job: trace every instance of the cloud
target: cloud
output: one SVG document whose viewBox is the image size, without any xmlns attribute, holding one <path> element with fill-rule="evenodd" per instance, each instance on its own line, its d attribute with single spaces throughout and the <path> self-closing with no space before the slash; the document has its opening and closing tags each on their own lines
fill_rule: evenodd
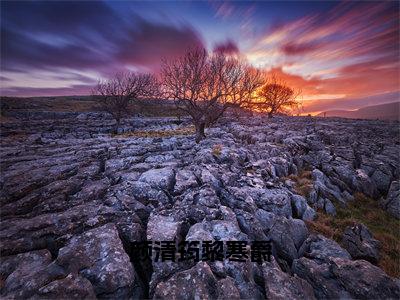
<svg viewBox="0 0 400 300">
<path fill-rule="evenodd" d="M 299 55 L 309 53 L 314 51 L 318 49 L 318 46 L 314 44 L 310 43 L 296 43 L 290 42 L 282 45 L 281 50 L 284 54 L 289 55 Z"/>
<path fill-rule="evenodd" d="M 62 88 L 67 92 L 74 87 L 83 90 L 81 85 L 91 85 L 97 77 L 107 77 L 123 70 L 158 71 L 161 57 L 175 57 L 183 53 L 188 46 L 201 46 L 207 44 L 197 30 L 179 17 L 167 18 L 145 13 L 139 5 L 119 4 L 115 2 L 63 1 L 2 1 L 1 36 L 1 85 L 3 90 L 15 93 L 30 91 L 22 87 L 43 88 L 47 87 Z M 330 11 L 321 12 L 315 9 L 314 13 L 267 27 L 260 31 L 261 22 L 257 13 L 261 5 L 235 2 L 211 2 L 207 11 L 220 27 L 231 30 L 236 25 L 242 38 L 228 39 L 219 32 L 204 32 L 205 36 L 213 36 L 209 42 L 217 40 L 225 41 L 214 45 L 214 52 L 239 53 L 247 57 L 251 63 L 281 76 L 296 88 L 301 89 L 305 100 L 321 100 L 354 99 L 399 91 L 399 62 L 398 57 L 400 40 L 399 7 L 397 2 L 346 2 L 336 4 Z M 199 27 L 205 10 L 199 12 L 194 23 Z M 141 11 L 140 17 L 135 11 Z"/>
<path fill-rule="evenodd" d="M 0 76 L 0 82 L 10 81 L 10 79 L 4 76 Z"/>
<path fill-rule="evenodd" d="M 220 1 L 222 2 L 212 2 L 210 3 L 211 5 L 215 10 L 215 17 L 224 19 L 225 20 L 231 17 L 235 14 L 236 9 L 235 6 L 228 2 L 224 2 Z"/>
<path fill-rule="evenodd" d="M 123 16 L 106 3 L 98 1 L 93 2 L 83 1 L 54 1 L 10 2 L 1 2 L 2 15 L 1 24 L 1 74 L 10 80 L 2 83 L 3 92 L 21 91 L 19 87 L 24 83 L 16 80 L 21 77 L 17 73 L 30 74 L 38 80 L 39 74 L 53 72 L 53 75 L 42 76 L 43 85 L 47 82 L 51 83 L 54 76 L 76 71 L 76 70 L 94 73 L 99 77 L 107 77 L 124 70 L 130 70 L 153 71 L 158 69 L 162 57 L 173 57 L 181 54 L 190 46 L 203 46 L 203 41 L 199 34 L 190 26 L 183 22 L 175 24 L 150 21 L 136 15 L 132 11 Z M 69 86 L 67 81 L 65 87 L 67 92 Z M 82 83 L 88 82 L 82 77 Z"/>
<path fill-rule="evenodd" d="M 304 100 L 313 99 L 314 110 L 318 101 L 325 104 L 324 109 L 335 109 L 335 103 L 342 104 L 349 99 L 358 99 L 367 98 L 374 95 L 385 95 L 399 91 L 399 76 L 400 64 L 398 58 L 400 41 L 399 10 L 399 4 L 394 2 L 353 2 L 346 2 L 336 5 L 331 11 L 311 14 L 292 21 L 273 26 L 265 33 L 259 37 L 251 49 L 245 52 L 250 61 L 257 65 L 271 70 L 278 71 L 281 76 L 287 79 L 297 88 L 302 89 Z M 360 101 L 351 101 L 351 103 L 364 103 Z M 330 100 L 326 98 L 332 96 Z"/>
<path fill-rule="evenodd" d="M 312 95 L 321 93 L 319 86 L 321 84 L 321 80 L 318 78 L 312 78 L 306 79 L 299 75 L 290 74 L 283 71 L 281 67 L 277 67 L 269 70 L 265 72 L 267 77 L 275 76 L 285 82 L 289 86 L 297 90 L 301 91 L 301 95 Z"/>
<path fill-rule="evenodd" d="M 231 55 L 234 54 L 238 54 L 240 51 L 236 43 L 233 41 L 229 39 L 224 42 L 219 43 L 214 46 L 213 52 L 218 53 Z"/>
<path fill-rule="evenodd" d="M 335 109 L 352 110 L 368 106 L 381 104 L 395 102 L 399 101 L 400 97 L 400 92 L 396 92 L 384 93 L 376 95 L 366 97 L 356 98 L 348 98 L 339 100 L 337 99 L 312 100 L 303 102 L 303 113 L 317 113 L 321 112 Z"/>
<path fill-rule="evenodd" d="M 49 87 L 49 88 L 22 87 L 15 87 L 5 88 L 1 89 L 0 94 L 2 96 L 28 97 L 39 96 L 54 96 L 77 95 L 89 95 L 94 85 L 87 85 L 81 84 L 83 85 L 73 85 L 60 88 L 61 87 L 53 88 Z"/>
<path fill-rule="evenodd" d="M 94 45 L 106 47 L 107 36 L 112 36 L 116 25 L 111 25 L 120 23 L 117 16 L 113 13 L 107 5 L 101 2 L 79 2 L 75 1 L 65 2 L 32 2 L 7 2 L 1 2 L 2 13 L 1 28 L 1 42 L 2 70 L 21 70 L 25 72 L 27 68 L 38 68 L 45 69 L 57 67 L 82 68 L 91 68 L 105 64 L 110 53 L 101 54 L 95 49 Z"/>
<path fill-rule="evenodd" d="M 160 64 L 162 58 L 173 58 L 182 55 L 190 47 L 203 47 L 203 41 L 199 34 L 189 25 L 180 26 L 152 23 L 135 15 L 135 26 L 126 31 L 125 35 L 119 42 L 121 45 L 118 50 L 116 57 L 120 63 L 147 67 L 152 70 L 157 70 Z"/>
</svg>

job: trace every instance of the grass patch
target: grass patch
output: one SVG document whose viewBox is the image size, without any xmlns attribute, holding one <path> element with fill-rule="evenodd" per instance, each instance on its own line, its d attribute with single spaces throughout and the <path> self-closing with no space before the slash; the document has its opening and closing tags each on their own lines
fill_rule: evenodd
<svg viewBox="0 0 400 300">
<path fill-rule="evenodd" d="M 390 215 L 380 207 L 377 201 L 367 197 L 360 193 L 356 193 L 354 202 L 349 203 L 348 208 L 336 204 L 337 216 L 333 217 L 321 211 L 318 212 L 318 216 L 316 220 L 306 222 L 311 232 L 319 233 L 340 243 L 341 243 L 342 235 L 346 227 L 358 223 L 362 223 L 368 227 L 374 238 L 381 242 L 380 259 L 378 266 L 382 268 L 389 276 L 400 277 L 400 221 Z"/>
<path fill-rule="evenodd" d="M 116 134 L 112 135 L 113 137 L 122 138 L 136 137 L 137 138 L 151 138 L 170 137 L 184 135 L 190 135 L 195 134 L 195 130 L 194 126 L 187 126 L 189 127 L 185 127 L 172 130 L 166 130 L 144 131 L 139 131 L 141 130 L 136 131 L 119 134 Z"/>
<path fill-rule="evenodd" d="M 296 193 L 305 197 L 307 197 L 311 191 L 313 187 L 312 172 L 308 170 L 303 170 L 297 175 L 290 175 L 287 177 L 295 182 L 295 184 L 294 188 Z"/>
</svg>

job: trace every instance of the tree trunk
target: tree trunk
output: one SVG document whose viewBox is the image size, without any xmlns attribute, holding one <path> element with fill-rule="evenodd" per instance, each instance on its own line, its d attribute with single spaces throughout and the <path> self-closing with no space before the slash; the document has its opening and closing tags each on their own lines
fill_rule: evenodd
<svg viewBox="0 0 400 300">
<path fill-rule="evenodd" d="M 116 123 L 114 127 L 114 134 L 118 134 L 118 130 L 120 126 L 120 120 L 121 122 L 120 118 L 116 118 Z"/>
<path fill-rule="evenodd" d="M 273 111 L 270 111 L 268 114 L 268 118 L 272 118 L 273 116 Z"/>
<path fill-rule="evenodd" d="M 197 123 L 195 124 L 196 134 L 196 143 L 198 143 L 203 139 L 205 138 L 205 123 L 203 122 L 199 123 Z"/>
</svg>

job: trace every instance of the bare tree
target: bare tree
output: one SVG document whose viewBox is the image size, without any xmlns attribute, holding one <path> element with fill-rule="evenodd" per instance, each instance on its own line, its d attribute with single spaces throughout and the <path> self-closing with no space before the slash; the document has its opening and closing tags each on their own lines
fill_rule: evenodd
<svg viewBox="0 0 400 300">
<path fill-rule="evenodd" d="M 269 117 L 271 117 L 278 113 L 288 113 L 292 110 L 300 108 L 300 102 L 297 100 L 301 92 L 302 91 L 289 87 L 284 80 L 280 79 L 273 75 L 257 92 L 258 97 L 256 101 L 251 104 L 257 111 L 267 112 Z"/>
<path fill-rule="evenodd" d="M 215 123 L 223 114 L 226 109 L 231 106 L 239 106 L 243 103 L 248 102 L 255 96 L 254 92 L 262 83 L 259 71 L 251 68 L 244 62 L 236 58 L 220 54 L 215 54 L 209 55 L 205 49 L 199 48 L 194 48 L 188 50 L 183 56 L 177 59 L 168 61 L 163 61 L 161 74 L 162 78 L 162 89 L 166 98 L 175 100 L 176 105 L 186 113 L 191 116 L 196 129 L 196 143 L 205 137 L 205 128 Z"/>
<path fill-rule="evenodd" d="M 92 96 L 100 101 L 103 110 L 111 114 L 116 121 L 114 132 L 117 133 L 120 125 L 121 119 L 131 112 L 129 105 L 136 100 L 149 98 L 157 96 L 159 93 L 159 86 L 157 80 L 153 74 L 142 74 L 131 72 L 129 73 L 119 73 L 112 78 L 107 80 L 100 80 L 96 86 L 92 91 Z"/>
</svg>

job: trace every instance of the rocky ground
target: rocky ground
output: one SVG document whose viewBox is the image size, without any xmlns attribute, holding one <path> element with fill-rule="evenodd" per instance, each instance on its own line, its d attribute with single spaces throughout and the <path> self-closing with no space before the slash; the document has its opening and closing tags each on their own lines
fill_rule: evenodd
<svg viewBox="0 0 400 300">
<path fill-rule="evenodd" d="M 338 208 L 355 200 L 354 193 L 362 193 L 376 200 L 394 218 L 400 219 L 399 200 L 399 124 L 392 122 L 294 117 L 224 119 L 217 127 L 208 129 L 207 139 L 196 145 L 191 134 L 139 137 L 133 135 L 111 136 L 113 121 L 101 113 L 28 113 L 15 116 L 20 118 L 1 124 L 1 229 L 1 298 L 141 298 L 190 299 L 263 298 L 274 299 L 333 298 L 376 299 L 400 297 L 399 280 L 389 276 L 376 265 L 379 260 L 379 243 L 364 224 L 356 224 L 346 229 L 341 244 L 309 230 L 306 224 L 320 213 L 335 215 Z M 137 260 L 132 247 L 135 241 L 245 240 L 250 241 L 268 239 L 273 241 L 273 260 L 261 264 L 249 261 L 243 262 L 153 262 Z M 120 131 L 174 131 L 188 126 L 187 120 L 181 123 L 171 118 L 134 118 L 126 121 Z M 311 185 L 306 194 L 298 192 L 295 179 L 305 169 L 311 173 Z"/>
</svg>

